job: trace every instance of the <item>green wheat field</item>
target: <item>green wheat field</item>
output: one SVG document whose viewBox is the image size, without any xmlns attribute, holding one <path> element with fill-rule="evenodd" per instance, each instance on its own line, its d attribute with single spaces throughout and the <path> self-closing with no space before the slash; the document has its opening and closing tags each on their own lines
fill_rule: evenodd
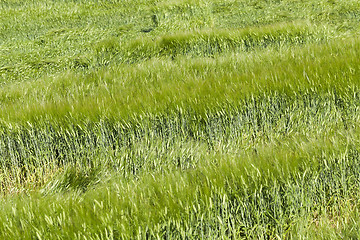
<svg viewBox="0 0 360 240">
<path fill-rule="evenodd" d="M 73 239 L 78 240 L 119 239 L 360 239 L 360 0 L 0 0 L 0 239 Z"/>
</svg>

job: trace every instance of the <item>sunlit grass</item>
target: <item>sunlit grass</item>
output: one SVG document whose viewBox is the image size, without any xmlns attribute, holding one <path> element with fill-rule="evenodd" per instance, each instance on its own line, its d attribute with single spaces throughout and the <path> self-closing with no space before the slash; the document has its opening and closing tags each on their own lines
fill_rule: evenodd
<svg viewBox="0 0 360 240">
<path fill-rule="evenodd" d="M 357 0 L 313 1 L 242 1 L 213 0 L 209 1 L 159 1 L 147 0 L 125 1 L 27 1 L 7 0 L 0 3 L 0 189 L 1 195 L 0 238 L 7 239 L 324 239 L 357 238 L 359 226 L 359 125 L 360 121 L 359 62 L 360 43 L 358 39 L 360 4 Z"/>
</svg>

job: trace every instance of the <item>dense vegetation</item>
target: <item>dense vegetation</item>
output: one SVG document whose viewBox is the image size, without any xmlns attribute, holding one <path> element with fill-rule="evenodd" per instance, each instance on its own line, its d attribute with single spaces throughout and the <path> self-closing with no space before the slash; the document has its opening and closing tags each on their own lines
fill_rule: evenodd
<svg viewBox="0 0 360 240">
<path fill-rule="evenodd" d="M 360 2 L 356 0 L 211 0 L 207 1 L 121 0 L 5 0 L 0 2 L 0 190 L 1 194 L 0 239 L 324 239 L 356 239 L 360 237 L 360 43 L 358 36 L 360 28 Z"/>
</svg>

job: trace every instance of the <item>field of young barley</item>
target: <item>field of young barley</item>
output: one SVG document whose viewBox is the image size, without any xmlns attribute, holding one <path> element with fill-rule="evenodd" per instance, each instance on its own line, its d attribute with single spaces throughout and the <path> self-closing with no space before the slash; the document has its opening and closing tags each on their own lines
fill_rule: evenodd
<svg viewBox="0 0 360 240">
<path fill-rule="evenodd" d="M 356 239 L 360 238 L 360 20 L 360 2 L 356 0 L 171 0 L 2 0 L 0 4 L 0 161 L 0 239 Z"/>
</svg>

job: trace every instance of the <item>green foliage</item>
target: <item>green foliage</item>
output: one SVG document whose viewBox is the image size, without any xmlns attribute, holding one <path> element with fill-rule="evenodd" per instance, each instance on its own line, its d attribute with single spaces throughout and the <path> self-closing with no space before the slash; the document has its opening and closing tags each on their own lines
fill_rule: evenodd
<svg viewBox="0 0 360 240">
<path fill-rule="evenodd" d="M 0 2 L 0 190 L 1 194 L 0 239 L 340 239 L 356 239 L 359 234 L 360 124 L 359 65 L 360 42 L 358 38 L 360 5 L 358 0 L 283 0 L 279 1 L 221 0 L 202 1 L 104 0 L 59 1 L 55 0 L 24 1 L 6 0 Z"/>
</svg>

